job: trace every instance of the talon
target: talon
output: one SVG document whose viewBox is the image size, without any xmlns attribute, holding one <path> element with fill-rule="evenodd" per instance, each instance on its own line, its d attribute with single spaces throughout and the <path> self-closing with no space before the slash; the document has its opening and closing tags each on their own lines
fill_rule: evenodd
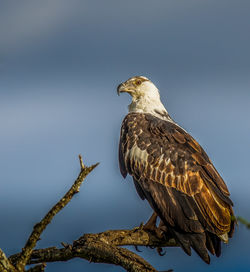
<svg viewBox="0 0 250 272">
<path fill-rule="evenodd" d="M 164 256 L 166 254 L 166 250 L 165 253 L 161 247 L 157 247 L 157 252 L 159 255 L 160 256 Z"/>
<path fill-rule="evenodd" d="M 143 228 L 144 230 L 152 232 L 158 239 L 162 239 L 163 235 L 163 224 L 161 221 L 158 228 L 156 225 L 157 217 L 157 213 L 156 215 L 155 211 L 148 221 L 144 226 Z"/>
<path fill-rule="evenodd" d="M 134 232 L 135 232 L 139 230 L 139 227 L 135 227 L 131 230 Z"/>
<path fill-rule="evenodd" d="M 157 238 L 159 239 L 163 239 L 164 235 L 164 233 L 160 228 L 156 228 L 155 233 Z"/>
<path fill-rule="evenodd" d="M 142 221 L 139 227 L 138 226 L 139 230 L 145 229 L 144 228 L 144 223 Z"/>
<path fill-rule="evenodd" d="M 138 252 L 142 252 L 143 251 L 139 250 L 137 245 L 134 246 L 136 251 Z"/>
<path fill-rule="evenodd" d="M 134 232 L 139 230 L 143 230 L 144 228 L 144 226 L 143 221 L 139 226 L 135 227 L 132 229 Z"/>
</svg>

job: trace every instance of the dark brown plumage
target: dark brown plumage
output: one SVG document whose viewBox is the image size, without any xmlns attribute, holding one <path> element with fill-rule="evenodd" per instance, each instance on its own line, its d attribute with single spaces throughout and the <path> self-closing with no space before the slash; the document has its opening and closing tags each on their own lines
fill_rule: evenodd
<svg viewBox="0 0 250 272">
<path fill-rule="evenodd" d="M 234 221 L 232 221 L 233 212 L 232 208 L 233 204 L 229 197 L 229 192 L 223 180 L 200 145 L 186 132 L 173 122 L 160 119 L 148 113 L 140 113 L 132 112 L 127 115 L 123 121 L 121 131 L 119 149 L 119 161 L 121 173 L 125 179 L 127 173 L 133 177 L 136 189 L 142 199 L 147 199 L 153 209 L 164 223 L 167 228 L 175 237 L 179 242 L 181 246 L 188 255 L 191 255 L 191 246 L 205 262 L 209 264 L 210 260 L 207 250 L 219 257 L 221 253 L 221 240 L 227 242 L 227 238 L 232 236 L 234 229 Z"/>
</svg>

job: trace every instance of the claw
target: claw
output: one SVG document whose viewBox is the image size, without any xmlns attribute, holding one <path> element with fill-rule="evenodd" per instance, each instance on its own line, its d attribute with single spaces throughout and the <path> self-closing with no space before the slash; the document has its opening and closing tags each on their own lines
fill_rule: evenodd
<svg viewBox="0 0 250 272">
<path fill-rule="evenodd" d="M 134 246 L 136 251 L 138 252 L 142 252 L 143 251 L 139 250 L 137 245 Z"/>
<path fill-rule="evenodd" d="M 160 256 L 164 256 L 166 253 L 166 251 L 162 251 L 164 250 L 160 247 L 157 247 L 157 252 L 159 255 Z"/>
<path fill-rule="evenodd" d="M 138 226 L 133 228 L 132 230 L 135 232 L 139 230 L 142 230 L 144 225 L 143 222 Z"/>
<path fill-rule="evenodd" d="M 142 221 L 138 229 L 140 230 L 144 229 L 144 223 Z"/>
</svg>

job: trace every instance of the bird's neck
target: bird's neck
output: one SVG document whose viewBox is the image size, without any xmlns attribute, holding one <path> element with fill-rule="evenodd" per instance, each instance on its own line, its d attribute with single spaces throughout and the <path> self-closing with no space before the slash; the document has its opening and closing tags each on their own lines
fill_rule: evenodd
<svg viewBox="0 0 250 272">
<path fill-rule="evenodd" d="M 149 97 L 142 97 L 138 99 L 133 99 L 131 104 L 128 106 L 129 112 L 148 113 L 149 113 L 161 119 L 165 120 L 172 121 L 166 109 L 159 99 L 153 99 Z"/>
</svg>

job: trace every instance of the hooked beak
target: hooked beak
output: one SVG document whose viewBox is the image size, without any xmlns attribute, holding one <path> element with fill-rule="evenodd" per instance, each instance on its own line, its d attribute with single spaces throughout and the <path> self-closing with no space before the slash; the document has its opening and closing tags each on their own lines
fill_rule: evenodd
<svg viewBox="0 0 250 272">
<path fill-rule="evenodd" d="M 118 85 L 117 90 L 117 94 L 120 95 L 120 93 L 125 92 L 130 93 L 128 94 L 132 94 L 134 92 L 130 89 L 128 89 L 124 83 L 122 83 Z"/>
<path fill-rule="evenodd" d="M 119 84 L 117 88 L 117 91 L 118 97 L 122 91 L 123 93 L 123 87 L 124 89 L 123 85 L 125 84 L 122 83 L 120 84 Z"/>
</svg>

